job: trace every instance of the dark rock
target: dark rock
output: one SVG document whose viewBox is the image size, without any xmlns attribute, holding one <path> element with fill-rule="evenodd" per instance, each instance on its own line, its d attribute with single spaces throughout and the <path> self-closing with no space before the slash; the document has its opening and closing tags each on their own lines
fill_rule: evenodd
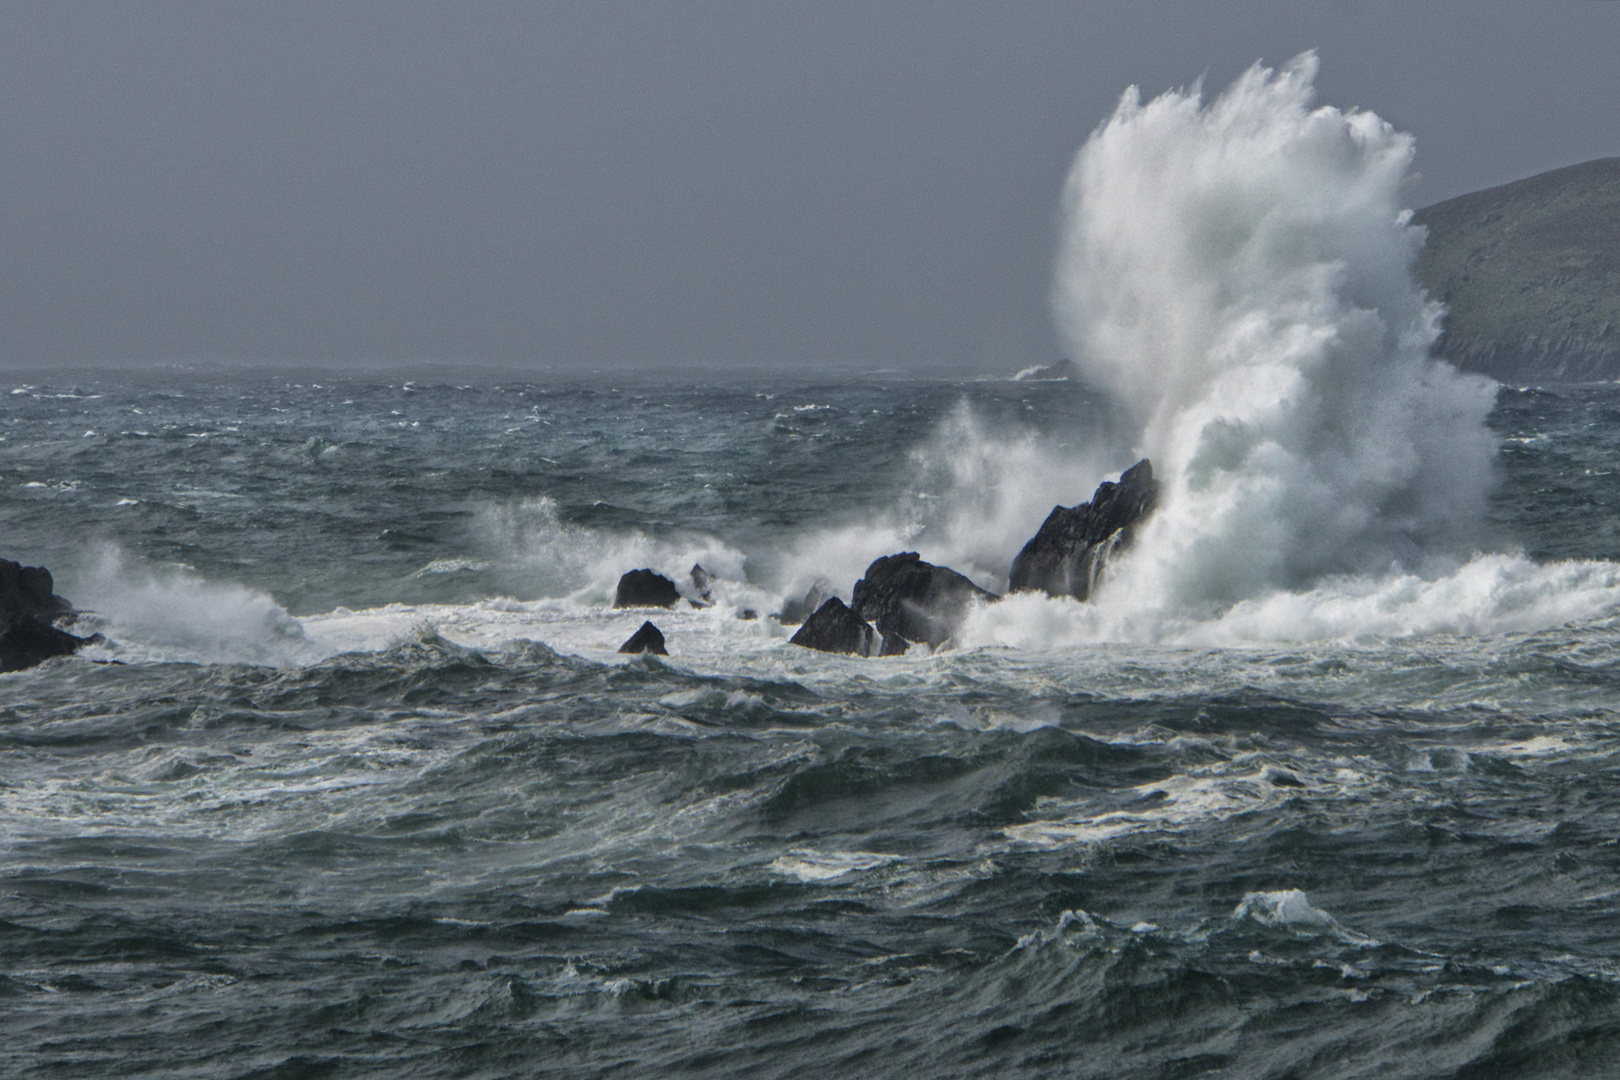
<svg viewBox="0 0 1620 1080">
<path fill-rule="evenodd" d="M 885 657 L 905 655 L 909 648 L 910 643 L 904 638 L 896 634 L 885 634 L 882 638 L 879 656 Z"/>
<path fill-rule="evenodd" d="M 1009 577 L 1009 591 L 1041 591 L 1053 596 L 1071 596 L 1083 601 L 1089 598 L 1112 551 L 1128 546 L 1135 526 L 1152 512 L 1159 492 L 1149 461 L 1144 459 L 1123 474 L 1119 482 L 1102 482 L 1090 502 L 1067 508 L 1058 505 L 1014 560 Z"/>
<path fill-rule="evenodd" d="M 625 573 L 618 582 L 613 608 L 654 607 L 667 608 L 679 602 L 680 596 L 673 582 L 650 569 L 637 569 Z"/>
<path fill-rule="evenodd" d="M 700 601 L 707 603 L 711 601 L 710 584 L 713 580 L 713 575 L 709 574 L 700 564 L 694 564 L 690 572 L 693 587 Z"/>
<path fill-rule="evenodd" d="M 22 616 L 9 623 L 0 634 L 0 671 L 14 671 L 31 667 L 54 657 L 70 655 L 85 645 L 100 641 L 100 635 L 82 638 L 72 635 L 34 617 Z"/>
<path fill-rule="evenodd" d="M 790 643 L 825 652 L 853 654 L 865 657 L 873 655 L 877 648 L 877 635 L 871 626 L 857 616 L 842 600 L 835 596 L 826 600 L 790 639 Z"/>
<path fill-rule="evenodd" d="M 1015 375 L 1015 381 L 1065 381 L 1079 376 L 1079 369 L 1072 360 L 1065 358 L 1050 366 L 1028 369 Z"/>
<path fill-rule="evenodd" d="M 54 584 L 52 576 L 46 568 L 22 566 L 16 562 L 0 559 L 0 619 L 19 614 L 50 617 L 73 610 L 70 602 L 54 594 Z"/>
<path fill-rule="evenodd" d="M 758 619 L 758 613 L 755 609 L 749 608 L 741 608 L 736 614 L 737 619 L 744 621 L 752 621 Z"/>
<path fill-rule="evenodd" d="M 954 633 L 974 600 L 996 600 L 996 595 L 982 589 L 958 572 L 922 561 L 916 552 L 907 552 L 875 559 L 854 587 L 852 609 L 857 617 L 871 622 L 884 637 L 896 636 L 910 642 L 925 642 L 935 649 Z"/>
<path fill-rule="evenodd" d="M 774 616 L 782 625 L 791 626 L 803 623 L 826 602 L 832 594 L 831 585 L 825 578 L 817 579 L 802 599 L 785 599 L 781 612 Z"/>
<path fill-rule="evenodd" d="M 622 654 L 636 654 L 648 652 L 658 655 L 667 655 L 664 636 L 658 628 L 650 621 L 645 621 L 642 625 L 617 651 Z"/>
<path fill-rule="evenodd" d="M 72 611 L 72 604 L 53 593 L 54 583 L 49 571 L 42 567 L 26 567 L 8 560 L 0 560 L 0 671 L 20 670 L 57 656 L 69 655 L 85 645 L 100 641 L 100 635 L 82 639 L 59 629 L 52 624 L 52 619 Z"/>
</svg>

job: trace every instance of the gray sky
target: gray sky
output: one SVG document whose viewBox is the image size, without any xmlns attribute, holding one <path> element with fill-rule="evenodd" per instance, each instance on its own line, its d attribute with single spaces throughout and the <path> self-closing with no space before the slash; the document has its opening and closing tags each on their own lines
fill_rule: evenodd
<svg viewBox="0 0 1620 1080">
<path fill-rule="evenodd" d="M 11 370 L 209 360 L 296 363 L 472 361 L 529 369 L 859 365 L 936 371 L 1007 370 L 1057 357 L 1047 306 L 1058 189 L 1076 149 L 1132 82 L 1149 95 L 1200 77 L 1217 89 L 1258 58 L 1277 63 L 1310 46 L 1322 53 L 1321 100 L 1373 109 L 1419 139 L 1414 206 L 1578 161 L 1620 154 L 1620 3 L 982 3 L 460 3 L 20 3 L 0 2 L 0 363 Z"/>
</svg>

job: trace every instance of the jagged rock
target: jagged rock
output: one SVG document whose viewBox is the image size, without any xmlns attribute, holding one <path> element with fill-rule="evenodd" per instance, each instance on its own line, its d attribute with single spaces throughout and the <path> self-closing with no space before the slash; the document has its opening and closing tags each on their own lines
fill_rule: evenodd
<svg viewBox="0 0 1620 1080">
<path fill-rule="evenodd" d="M 622 575 L 617 586 L 613 608 L 653 607 L 668 608 L 679 602 L 680 595 L 672 581 L 650 569 L 636 569 Z"/>
<path fill-rule="evenodd" d="M 999 598 L 955 571 L 925 562 L 913 551 L 878 558 L 867 569 L 863 578 L 854 585 L 852 610 L 858 618 L 871 622 L 883 637 L 898 637 L 910 642 L 925 642 L 935 649 L 952 635 L 975 600 L 994 600 Z"/>
<path fill-rule="evenodd" d="M 758 612 L 752 608 L 742 608 L 736 612 L 736 618 L 742 621 L 752 621 L 758 619 Z"/>
<path fill-rule="evenodd" d="M 855 615 L 843 601 L 835 596 L 826 600 L 790 639 L 790 643 L 825 652 L 852 654 L 868 658 L 877 651 L 877 634 L 870 625 Z"/>
<path fill-rule="evenodd" d="M 830 582 L 823 578 L 818 578 L 802 598 L 784 600 L 782 611 L 774 616 L 782 625 L 791 626 L 803 623 L 826 602 L 832 594 Z"/>
<path fill-rule="evenodd" d="M 54 583 L 48 570 L 42 567 L 26 567 L 8 560 L 0 560 L 0 671 L 14 671 L 30 667 L 53 657 L 71 654 L 83 646 L 100 640 L 99 634 L 85 639 L 65 632 L 52 625 L 53 618 L 72 611 L 72 604 L 53 593 Z"/>
<path fill-rule="evenodd" d="M 650 621 L 645 621 L 642 625 L 617 651 L 622 654 L 636 654 L 649 652 L 659 655 L 667 655 L 664 636 L 658 628 Z"/>
<path fill-rule="evenodd" d="M 1128 546 L 1135 526 L 1153 511 L 1159 490 L 1150 463 L 1146 458 L 1125 472 L 1118 483 L 1102 482 L 1090 502 L 1067 508 L 1058 505 L 1014 560 L 1009 577 L 1009 591 L 1041 591 L 1053 596 L 1070 596 L 1083 601 L 1089 598 L 1112 551 Z"/>
</svg>

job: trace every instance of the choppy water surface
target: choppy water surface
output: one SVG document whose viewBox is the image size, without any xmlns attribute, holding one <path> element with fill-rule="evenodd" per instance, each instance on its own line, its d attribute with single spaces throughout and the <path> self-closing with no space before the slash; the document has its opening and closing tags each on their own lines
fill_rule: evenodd
<svg viewBox="0 0 1620 1080">
<path fill-rule="evenodd" d="M 15 387 L 0 417 L 0 512 L 9 557 L 45 563 L 113 641 L 88 655 L 0 679 L 0 1073 L 21 1076 L 1454 1076 L 1602 1076 L 1620 1054 L 1620 640 L 1609 560 L 1620 558 L 1620 391 L 1503 389 L 1491 422 L 1502 444 L 1487 536 L 1499 572 L 1459 573 L 1436 601 L 1391 573 L 1380 611 L 1442 604 L 1458 621 L 1437 631 L 1229 641 L 1173 635 L 1075 645 L 1070 605 L 1044 601 L 1022 613 L 1030 640 L 863 661 L 799 651 L 763 612 L 818 573 L 846 592 L 867 558 L 911 545 L 990 584 L 1054 501 L 1075 502 L 1129 458 L 1090 395 L 1070 385 L 863 381 L 830 384 L 457 386 L 116 384 Z M 654 615 L 670 639 L 668 660 L 613 653 L 645 615 L 606 608 L 618 572 L 645 564 L 679 574 L 695 560 L 723 575 L 717 607 Z M 1338 604 L 1332 582 L 1294 606 Z"/>
</svg>

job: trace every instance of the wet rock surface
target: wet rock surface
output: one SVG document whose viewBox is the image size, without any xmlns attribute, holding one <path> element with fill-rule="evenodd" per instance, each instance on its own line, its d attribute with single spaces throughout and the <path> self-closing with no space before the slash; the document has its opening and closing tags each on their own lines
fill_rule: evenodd
<svg viewBox="0 0 1620 1080">
<path fill-rule="evenodd" d="M 1151 513 L 1157 501 L 1159 486 L 1152 473 L 1151 463 L 1145 458 L 1123 474 L 1119 482 L 1102 482 L 1090 502 L 1071 507 L 1056 506 L 1033 538 L 1024 547 L 1014 560 L 1009 577 L 1009 591 L 1040 591 L 1052 596 L 1070 596 L 1083 601 L 1089 599 L 1112 551 L 1128 546 L 1134 527 Z"/>
<path fill-rule="evenodd" d="M 974 601 L 993 601 L 999 598 L 956 571 L 923 561 L 916 552 L 905 552 L 876 559 L 854 587 L 852 610 L 858 618 L 872 623 L 880 635 L 929 644 L 936 648 L 953 635 Z"/>
</svg>

